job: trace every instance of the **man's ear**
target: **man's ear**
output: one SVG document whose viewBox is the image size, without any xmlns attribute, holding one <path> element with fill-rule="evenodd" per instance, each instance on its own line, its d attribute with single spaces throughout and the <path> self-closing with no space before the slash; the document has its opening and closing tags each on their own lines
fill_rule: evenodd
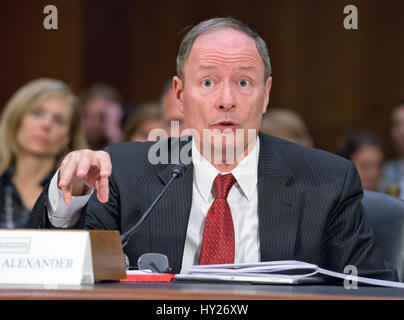
<svg viewBox="0 0 404 320">
<path fill-rule="evenodd" d="M 182 114 L 183 112 L 184 114 L 184 109 L 182 97 L 183 91 L 183 82 L 178 76 L 174 76 L 173 79 L 173 88 L 175 93 L 176 101 L 177 99 L 177 104 Z"/>
<path fill-rule="evenodd" d="M 269 96 L 272 84 L 272 78 L 273 77 L 269 76 L 266 82 L 265 87 L 265 95 L 263 109 L 263 115 L 266 112 L 269 100 Z"/>
</svg>

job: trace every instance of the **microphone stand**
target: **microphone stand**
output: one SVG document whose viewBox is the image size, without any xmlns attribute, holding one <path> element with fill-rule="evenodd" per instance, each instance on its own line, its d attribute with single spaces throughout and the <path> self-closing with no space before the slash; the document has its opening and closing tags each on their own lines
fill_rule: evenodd
<svg viewBox="0 0 404 320">
<path fill-rule="evenodd" d="M 168 182 L 160 193 L 156 198 L 149 208 L 146 210 L 137 223 L 128 230 L 128 231 L 121 235 L 121 240 L 123 248 L 125 248 L 130 239 L 134 232 L 141 224 L 146 218 L 155 206 L 159 201 L 160 199 L 176 178 L 177 178 L 182 174 L 185 169 L 186 168 L 184 164 L 180 163 L 174 169 L 172 173 L 172 176 Z"/>
</svg>

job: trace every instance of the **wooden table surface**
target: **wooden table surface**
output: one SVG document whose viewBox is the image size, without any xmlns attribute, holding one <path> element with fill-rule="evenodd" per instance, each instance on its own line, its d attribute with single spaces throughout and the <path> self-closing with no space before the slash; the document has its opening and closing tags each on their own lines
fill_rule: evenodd
<svg viewBox="0 0 404 320">
<path fill-rule="evenodd" d="M 0 299 L 37 300 L 161 300 L 266 300 L 277 300 L 281 299 L 294 300 L 331 300 L 362 299 L 404 299 L 404 289 L 364 286 L 359 285 L 358 289 L 346 289 L 341 285 L 259 285 L 231 283 L 207 283 L 173 282 L 162 283 L 136 282 L 103 282 L 85 286 L 54 286 L 0 285 Z"/>
</svg>

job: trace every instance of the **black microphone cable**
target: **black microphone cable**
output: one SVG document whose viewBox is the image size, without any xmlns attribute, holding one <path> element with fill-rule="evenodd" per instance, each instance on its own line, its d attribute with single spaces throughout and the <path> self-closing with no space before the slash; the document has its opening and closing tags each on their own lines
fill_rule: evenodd
<svg viewBox="0 0 404 320">
<path fill-rule="evenodd" d="M 166 191 L 170 186 L 174 180 L 180 176 L 184 171 L 187 167 L 182 163 L 180 163 L 174 167 L 171 178 L 170 179 L 151 205 L 150 206 L 143 214 L 137 223 L 128 230 L 128 231 L 121 235 L 121 240 L 123 248 L 125 248 L 130 239 L 134 232 L 141 224 L 146 218 L 155 206 L 159 201 Z"/>
</svg>

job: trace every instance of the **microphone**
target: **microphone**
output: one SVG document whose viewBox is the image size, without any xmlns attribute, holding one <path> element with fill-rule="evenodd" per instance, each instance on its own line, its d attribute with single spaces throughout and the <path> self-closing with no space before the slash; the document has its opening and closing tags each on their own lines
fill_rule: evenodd
<svg viewBox="0 0 404 320">
<path fill-rule="evenodd" d="M 179 164 L 175 166 L 172 172 L 172 175 L 169 181 L 155 199 L 153 203 L 150 206 L 143 214 L 137 223 L 128 230 L 123 234 L 121 236 L 121 240 L 123 248 L 125 248 L 131 237 L 137 229 L 150 213 L 155 206 L 176 178 L 180 177 L 186 169 L 186 166 L 182 163 L 180 162 Z"/>
</svg>

